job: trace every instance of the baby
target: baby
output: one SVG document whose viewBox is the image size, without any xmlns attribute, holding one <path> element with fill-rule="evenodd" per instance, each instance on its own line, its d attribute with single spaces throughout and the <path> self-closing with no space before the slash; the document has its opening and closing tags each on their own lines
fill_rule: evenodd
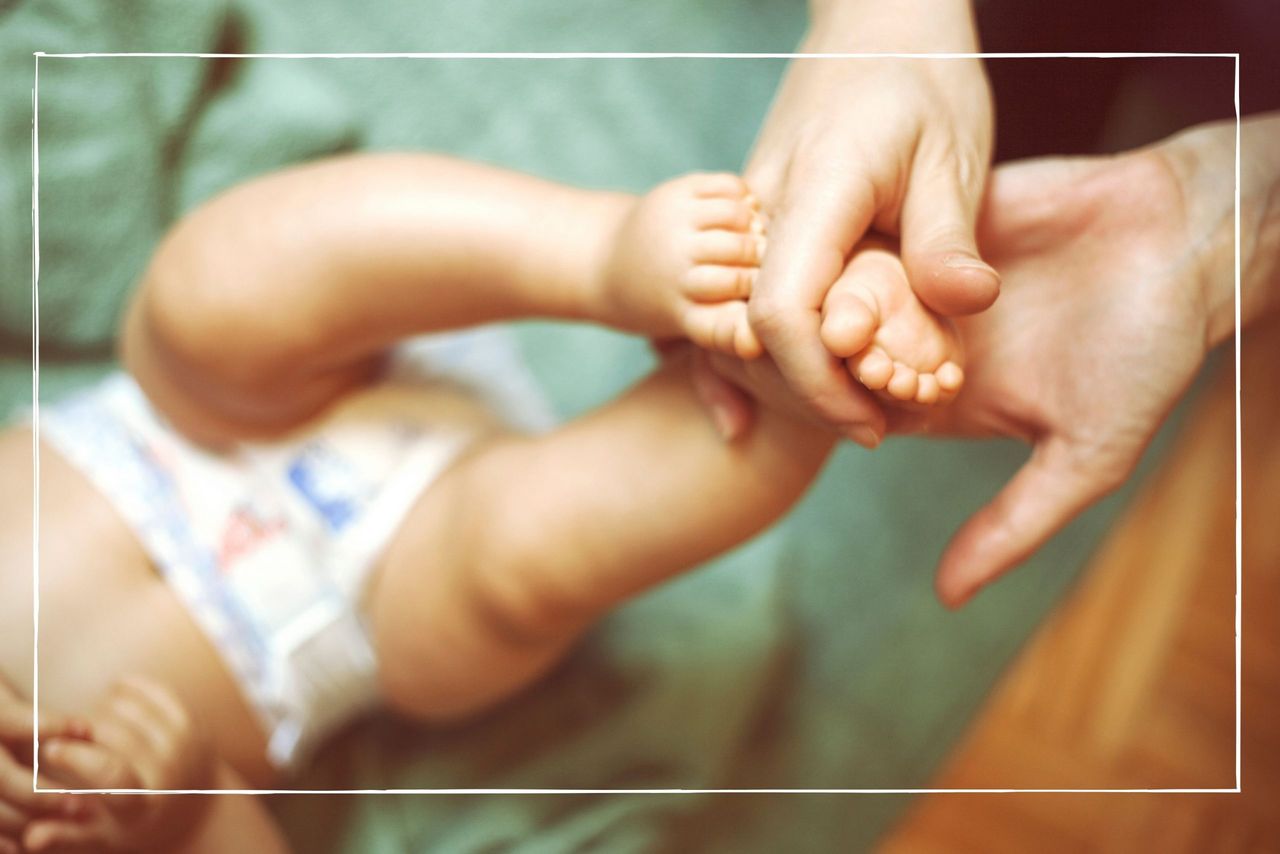
<svg viewBox="0 0 1280 854">
<path fill-rule="evenodd" d="M 762 356 L 744 307 L 765 248 L 765 220 L 740 177 L 701 173 L 673 180 L 642 196 L 577 190 L 478 165 L 423 155 L 362 155 L 316 163 L 254 180 L 219 196 L 181 221 L 160 246 L 127 312 L 121 338 L 127 371 L 41 412 L 40 704 L 85 718 L 45 732 L 40 757 L 45 784 L 79 788 L 262 788 L 354 716 L 379 703 L 422 721 L 452 721 L 499 702 L 544 674 L 593 621 L 628 598 L 743 541 L 785 514 L 816 475 L 835 441 L 827 432 L 777 411 L 761 410 L 749 434 L 727 443 L 709 425 L 694 390 L 689 345 L 667 347 L 654 373 L 612 402 L 557 429 L 505 332 L 482 324 L 534 316 L 586 321 L 751 358 Z M 865 385 L 892 399 L 926 405 L 954 396 L 963 378 L 952 328 L 916 302 L 891 245 L 867 242 L 819 307 L 823 342 Z M 73 797 L 19 801 L 27 849 L 273 851 L 285 846 L 260 804 L 249 797 Z M 0 435 L 0 466 L 21 476 L 0 501 L 0 672 L 19 695 L 31 697 L 31 603 L 30 429 Z"/>
</svg>

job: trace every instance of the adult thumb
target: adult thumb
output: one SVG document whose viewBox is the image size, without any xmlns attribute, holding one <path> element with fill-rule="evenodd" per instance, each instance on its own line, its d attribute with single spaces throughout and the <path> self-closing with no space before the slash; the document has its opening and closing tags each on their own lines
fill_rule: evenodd
<svg viewBox="0 0 1280 854">
<path fill-rule="evenodd" d="M 901 254 L 911 284 L 918 297 L 934 311 L 947 316 L 972 314 L 987 309 L 998 296 L 1000 281 L 998 273 L 980 258 L 975 239 L 975 225 L 981 190 L 972 191 L 960 181 L 958 169 L 952 162 L 941 165 L 917 168 L 913 174 L 904 201 L 900 225 Z"/>
</svg>

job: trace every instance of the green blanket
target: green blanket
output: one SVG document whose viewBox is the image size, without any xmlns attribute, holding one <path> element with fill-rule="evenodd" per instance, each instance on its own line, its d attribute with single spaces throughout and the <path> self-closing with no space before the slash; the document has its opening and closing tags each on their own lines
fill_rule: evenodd
<svg viewBox="0 0 1280 854">
<path fill-rule="evenodd" d="M 909 787 L 925 784 L 1008 660 L 1073 578 L 1118 508 L 1106 503 L 1069 528 L 1019 573 L 955 616 L 936 605 L 930 584 L 934 563 L 950 532 L 1012 473 L 1026 451 L 1008 443 L 967 444 L 906 440 L 872 453 L 844 447 L 798 510 L 770 533 L 608 617 L 552 677 L 500 709 L 463 727 L 429 732 L 390 720 L 365 721 L 336 742 L 297 783 L 307 787 L 548 787 L 552 788 Z M 81 384 L 109 364 L 116 317 L 159 237 L 175 216 L 224 186 L 287 163 L 348 148 L 446 151 L 582 185 L 638 189 L 687 170 L 740 168 L 783 68 L 781 60 L 533 60 L 48 58 L 39 63 L 41 397 Z M 360 4 L 323 0 L 254 3 L 48 0 L 0 4 L 0 357 L 0 412 L 31 400 L 30 115 L 35 51 L 787 51 L 803 29 L 803 6 L 756 0 L 544 3 Z M 274 805 L 302 851 L 706 851 L 856 850 L 867 846 L 904 807 L 907 798 L 878 796 L 431 796 L 277 798 Z M 520 327 L 528 357 L 564 416 L 595 406 L 643 372 L 649 363 L 642 343 L 606 332 L 554 323 Z"/>
</svg>

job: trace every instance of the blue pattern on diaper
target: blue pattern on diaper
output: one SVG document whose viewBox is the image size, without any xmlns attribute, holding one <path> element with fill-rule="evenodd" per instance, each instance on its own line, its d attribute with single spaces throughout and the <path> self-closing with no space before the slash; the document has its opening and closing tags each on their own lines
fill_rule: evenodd
<svg viewBox="0 0 1280 854">
<path fill-rule="evenodd" d="M 321 517 L 331 531 L 340 531 L 358 517 L 366 490 L 352 466 L 331 448 L 319 443 L 311 442 L 304 446 L 301 451 L 290 463 L 287 469 L 288 479 L 295 489 Z"/>
</svg>

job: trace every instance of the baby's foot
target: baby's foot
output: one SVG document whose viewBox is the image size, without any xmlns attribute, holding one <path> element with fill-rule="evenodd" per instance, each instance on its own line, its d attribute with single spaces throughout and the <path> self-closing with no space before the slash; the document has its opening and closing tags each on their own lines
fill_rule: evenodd
<svg viewBox="0 0 1280 854">
<path fill-rule="evenodd" d="M 912 290 L 897 252 L 887 243 L 872 239 L 859 244 L 844 272 L 824 298 L 821 340 L 833 355 L 845 359 L 849 370 L 863 385 L 894 401 L 930 404 L 951 400 L 963 384 L 962 349 L 952 323 L 923 306 Z"/>
<path fill-rule="evenodd" d="M 764 250 L 764 219 L 741 177 L 724 173 L 696 173 L 665 182 L 638 200 L 619 228 L 606 267 L 606 282 L 619 324 L 655 336 L 680 334 L 702 347 L 747 358 L 760 356 L 762 349 L 748 322 L 746 307 Z"/>
</svg>

